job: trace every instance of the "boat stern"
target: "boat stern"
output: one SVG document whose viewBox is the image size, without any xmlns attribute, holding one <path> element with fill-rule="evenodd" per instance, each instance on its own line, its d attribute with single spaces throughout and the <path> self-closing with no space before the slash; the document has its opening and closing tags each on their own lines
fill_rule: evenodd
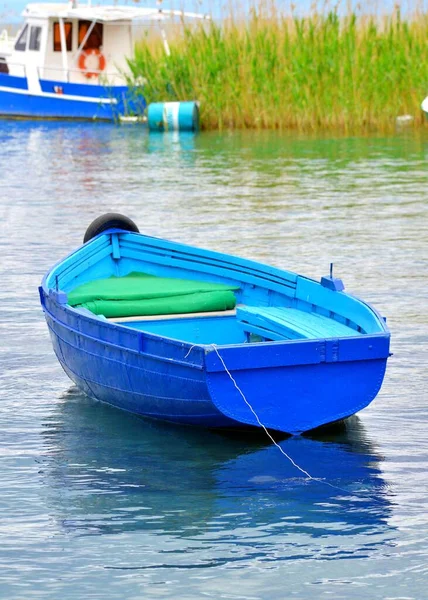
<svg viewBox="0 0 428 600">
<path fill-rule="evenodd" d="M 211 346 L 206 353 L 207 385 L 213 402 L 217 408 L 227 416 L 242 424 L 260 426 L 292 434 L 298 434 L 346 418 L 365 408 L 377 395 L 383 382 L 389 350 L 390 335 L 386 333 L 355 338 L 323 340 L 304 340 L 261 344 L 229 348 Z"/>
</svg>

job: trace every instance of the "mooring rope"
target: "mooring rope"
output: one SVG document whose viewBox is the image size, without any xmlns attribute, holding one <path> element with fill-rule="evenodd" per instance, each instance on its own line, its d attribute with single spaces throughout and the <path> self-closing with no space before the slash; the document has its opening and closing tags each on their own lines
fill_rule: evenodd
<svg viewBox="0 0 428 600">
<path fill-rule="evenodd" d="M 236 380 L 234 378 L 228 369 L 216 346 L 213 343 L 212 345 L 224 368 L 227 373 L 246 404 L 254 415 L 258 423 L 263 429 L 267 435 L 273 443 L 280 451 L 292 464 L 295 467 L 304 474 L 311 480 L 316 480 L 307 471 L 299 466 L 281 447 L 275 440 L 270 433 L 264 424 L 260 420 L 257 414 L 251 405 L 246 398 L 244 394 L 237 384 Z"/>
<path fill-rule="evenodd" d="M 363 497 L 367 500 L 367 496 L 360 493 L 351 491 L 336 485 L 332 484 L 324 479 L 314 477 L 307 471 L 298 465 L 289 454 L 287 454 L 279 444 L 274 439 L 266 427 L 261 421 L 254 409 L 245 396 L 227 367 L 215 344 L 209 345 L 214 349 L 226 372 L 244 401 L 255 417 L 258 424 L 265 432 L 268 437 L 290 463 L 310 480 L 317 482 L 344 493 L 348 495 L 353 495 Z M 371 496 L 371 499 L 378 502 L 383 502 L 375 497 Z M 186 356 L 187 357 L 195 346 L 192 346 Z"/>
</svg>

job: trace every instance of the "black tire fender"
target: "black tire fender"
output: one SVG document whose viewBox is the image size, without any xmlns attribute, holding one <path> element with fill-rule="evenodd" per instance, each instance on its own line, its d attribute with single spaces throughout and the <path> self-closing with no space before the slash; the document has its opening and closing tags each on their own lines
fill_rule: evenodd
<svg viewBox="0 0 428 600">
<path fill-rule="evenodd" d="M 131 232 L 139 233 L 139 230 L 136 224 L 128 217 L 118 213 L 106 213 L 96 218 L 88 227 L 83 238 L 83 243 L 87 242 L 108 229 L 119 229 Z"/>
</svg>

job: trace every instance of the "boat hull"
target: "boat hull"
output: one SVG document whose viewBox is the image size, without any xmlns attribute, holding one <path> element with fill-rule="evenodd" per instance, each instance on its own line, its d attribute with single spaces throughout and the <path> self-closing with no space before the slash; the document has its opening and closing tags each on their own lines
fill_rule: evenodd
<svg viewBox="0 0 428 600">
<path fill-rule="evenodd" d="M 136 96 L 135 92 L 126 86 L 118 86 L 107 88 L 98 85 L 76 84 L 44 80 L 40 80 L 40 92 L 30 92 L 26 78 L 0 74 L 0 116 L 11 118 L 44 119 L 64 119 L 113 121 L 126 114 L 140 114 L 144 110 L 145 104 L 144 99 Z"/>
<path fill-rule="evenodd" d="M 292 434 L 297 434 L 351 416 L 369 404 L 379 391 L 384 375 L 389 349 L 389 335 L 378 334 L 338 340 L 305 340 L 225 347 L 217 346 L 195 346 L 141 331 L 123 328 L 115 329 L 107 322 L 77 313 L 61 303 L 61 295 L 51 290 L 48 294 L 41 288 L 41 298 L 55 353 L 68 376 L 82 390 L 90 396 L 135 414 L 182 424 L 212 427 L 264 426 Z"/>
<path fill-rule="evenodd" d="M 195 349 L 187 358 L 188 347 L 174 341 L 145 335 L 140 332 L 130 330 L 121 334 L 119 339 L 112 339 L 108 324 L 92 322 L 90 318 L 82 317 L 77 319 L 64 308 L 58 305 L 48 297 L 43 300 L 46 318 L 55 353 L 65 372 L 75 384 L 89 396 L 138 415 L 184 424 L 212 427 L 225 427 L 236 425 L 235 421 L 222 414 L 211 401 L 206 381 L 203 352 Z"/>
</svg>

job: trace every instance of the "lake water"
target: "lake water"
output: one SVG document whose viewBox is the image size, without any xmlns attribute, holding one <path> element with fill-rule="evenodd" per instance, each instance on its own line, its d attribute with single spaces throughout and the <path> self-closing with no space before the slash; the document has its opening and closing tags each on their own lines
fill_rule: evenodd
<svg viewBox="0 0 428 600">
<path fill-rule="evenodd" d="M 143 128 L 85 124 L 0 123 L 1 306 L 0 501 L 0 597 L 9 599 L 124 599 L 159 598 L 256 600 L 355 599 L 418 600 L 426 597 L 428 564 L 428 134 L 401 133 L 393 137 L 319 139 L 272 133 L 206 133 L 196 136 L 148 135 Z M 99 214 L 112 210 L 130 215 L 144 233 L 237 254 L 319 278 L 335 263 L 335 275 L 343 277 L 347 290 L 373 303 L 387 318 L 392 332 L 392 351 L 383 388 L 376 400 L 343 428 L 308 438 L 282 440 L 282 448 L 303 468 L 322 481 L 309 481 L 264 437 L 229 436 L 144 421 L 86 398 L 73 387 L 55 359 L 38 300 L 37 286 L 46 270 L 80 243 L 87 225 Z"/>
</svg>

